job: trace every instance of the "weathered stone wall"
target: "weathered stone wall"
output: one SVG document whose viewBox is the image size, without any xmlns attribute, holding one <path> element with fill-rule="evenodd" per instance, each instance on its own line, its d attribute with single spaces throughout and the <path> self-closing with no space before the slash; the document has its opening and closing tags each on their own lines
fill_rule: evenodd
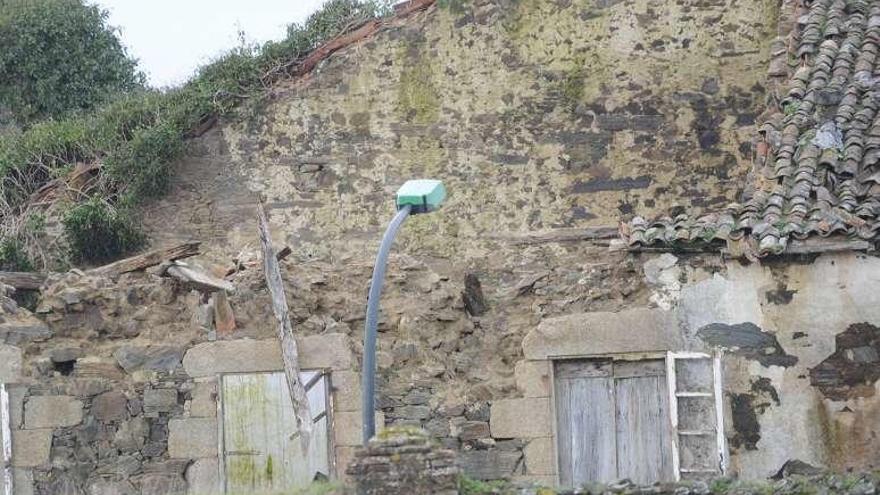
<svg viewBox="0 0 880 495">
<path fill-rule="evenodd" d="M 74 272 L 49 282 L 38 301 L 34 314 L 3 296 L 0 317 L 1 354 L 0 379 L 9 392 L 15 494 L 211 494 L 219 491 L 218 384 L 220 374 L 283 370 L 267 294 L 261 285 L 262 271 L 253 269 L 235 276 L 236 291 L 229 299 L 236 312 L 237 332 L 217 341 L 211 318 L 203 318 L 209 295 L 151 274 L 125 275 L 118 282 Z M 360 445 L 360 418 L 351 342 L 347 334 L 329 331 L 320 335 L 304 327 L 298 329 L 302 369 L 321 370 L 329 375 L 333 393 L 331 436 L 331 474 L 342 473 L 355 445 Z M 301 319 L 312 312 L 314 301 L 301 286 L 292 283 L 286 288 L 296 299 L 291 301 L 292 314 Z"/>
<path fill-rule="evenodd" d="M 609 251 L 604 244 L 527 241 L 521 234 L 554 228 L 612 225 L 633 209 L 646 214 L 716 206 L 734 199 L 750 159 L 754 117 L 763 110 L 769 43 L 776 24 L 776 1 L 528 0 L 513 2 L 481 0 L 450 8 L 433 8 L 337 54 L 304 79 L 277 85 L 249 118 L 223 124 L 192 144 L 189 157 L 179 165 L 171 194 L 145 211 L 156 244 L 198 237 L 211 248 L 199 262 L 223 273 L 234 257 L 249 268 L 233 277 L 236 330 L 212 342 L 204 296 L 147 275 L 129 276 L 117 283 L 88 281 L 87 288 L 45 293 L 38 317 L 17 316 L 0 351 L 12 390 L 16 478 L 33 479 L 37 493 L 167 492 L 186 489 L 209 494 L 217 482 L 216 409 L 217 372 L 280 369 L 271 313 L 253 250 L 257 245 L 253 205 L 260 194 L 267 198 L 276 244 L 290 244 L 294 254 L 282 263 L 296 333 L 302 336 L 303 364 L 329 370 L 333 387 L 333 456 L 338 476 L 360 442 L 358 372 L 366 290 L 379 236 L 392 212 L 392 193 L 406 178 L 442 178 L 451 194 L 441 212 L 410 218 L 391 258 L 379 329 L 379 406 L 384 424 L 421 426 L 458 454 L 465 472 L 481 480 L 508 477 L 556 483 L 550 360 L 555 356 L 633 351 L 729 348 L 724 365 L 728 434 L 734 472 L 750 478 L 772 474 L 791 458 L 836 468 L 870 468 L 878 453 L 870 440 L 876 432 L 877 289 L 869 279 L 878 269 L 876 258 L 851 255 L 744 266 L 712 256 L 674 258 Z M 742 335 L 768 346 L 742 348 Z"/>
<path fill-rule="evenodd" d="M 645 278 L 651 286 L 651 300 L 661 302 L 664 307 L 628 309 L 618 313 L 595 312 L 547 318 L 522 341 L 525 360 L 517 363 L 517 385 L 524 398 L 492 402 L 491 432 L 531 440 L 524 452 L 527 470 L 540 465 L 544 475 L 555 475 L 552 424 L 545 411 L 552 407 L 550 364 L 553 358 L 656 351 L 722 351 L 725 429 L 732 472 L 747 479 L 772 477 L 789 462 L 795 460 L 839 471 L 869 471 L 877 468 L 880 452 L 874 440 L 880 431 L 880 379 L 880 307 L 878 297 L 880 265 L 878 258 L 861 254 L 832 254 L 766 262 L 763 266 L 725 263 L 704 256 L 678 259 L 670 254 L 650 257 L 644 265 Z M 523 426 L 521 416 L 521 411 L 530 410 L 529 426 Z"/>
</svg>

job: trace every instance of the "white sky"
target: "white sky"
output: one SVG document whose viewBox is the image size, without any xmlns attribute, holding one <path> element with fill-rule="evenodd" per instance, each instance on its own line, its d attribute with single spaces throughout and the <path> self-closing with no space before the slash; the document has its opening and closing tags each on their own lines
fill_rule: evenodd
<svg viewBox="0 0 880 495">
<path fill-rule="evenodd" d="M 197 67 L 209 61 L 238 44 L 238 32 L 242 29 L 248 41 L 261 42 L 284 38 L 288 24 L 302 21 L 322 4 L 325 0 L 91 0 L 110 12 L 110 24 L 120 30 L 122 40 L 131 55 L 139 60 L 140 69 L 146 73 L 152 86 L 161 87 L 176 85 L 186 81 L 194 72 Z"/>
</svg>

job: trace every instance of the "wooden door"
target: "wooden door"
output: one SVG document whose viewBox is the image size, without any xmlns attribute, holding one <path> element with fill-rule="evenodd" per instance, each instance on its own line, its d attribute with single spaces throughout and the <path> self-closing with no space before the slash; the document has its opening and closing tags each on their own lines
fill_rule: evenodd
<svg viewBox="0 0 880 495">
<path fill-rule="evenodd" d="M 284 373 L 229 374 L 222 377 L 222 431 L 223 463 L 226 493 L 281 492 L 308 486 L 319 473 L 329 477 L 330 470 L 327 413 L 327 390 L 326 377 L 316 372 L 302 372 L 301 379 L 306 385 L 312 415 L 315 422 L 308 452 L 303 453 Z"/>
<path fill-rule="evenodd" d="M 640 483 L 673 480 L 674 474 L 671 453 L 672 447 L 665 360 L 615 361 L 605 359 L 560 361 L 556 365 L 555 373 L 556 383 L 557 438 L 560 479 L 562 486 L 578 486 L 588 482 L 608 482 L 624 478 Z"/>
<path fill-rule="evenodd" d="M 617 468 L 615 451 L 615 440 L 612 367 L 610 361 L 588 360 L 558 362 L 556 369 L 556 400 L 560 479 L 563 486 L 579 486 L 590 481 L 608 481 L 616 478 Z"/>
</svg>

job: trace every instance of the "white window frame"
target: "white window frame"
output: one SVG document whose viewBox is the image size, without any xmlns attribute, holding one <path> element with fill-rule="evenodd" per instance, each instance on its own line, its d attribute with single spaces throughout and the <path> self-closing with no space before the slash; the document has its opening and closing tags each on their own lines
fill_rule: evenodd
<svg viewBox="0 0 880 495">
<path fill-rule="evenodd" d="M 9 394 L 5 383 L 0 383 L 0 436 L 2 436 L 2 475 L 3 479 L 4 495 L 13 495 L 12 451 L 12 447 L 10 411 L 10 405 Z"/>
<path fill-rule="evenodd" d="M 673 352 L 669 351 L 666 356 L 668 390 L 669 394 L 669 406 L 673 446 L 672 452 L 673 470 L 676 481 L 680 481 L 682 472 L 680 464 L 679 435 L 678 397 L 699 396 L 706 397 L 713 396 L 714 400 L 716 430 L 715 434 L 718 459 L 718 470 L 721 476 L 726 475 L 728 466 L 728 455 L 724 430 L 721 355 L 721 351 L 716 351 L 711 354 L 696 352 Z M 687 392 L 678 392 L 675 361 L 690 359 L 710 359 L 712 364 L 713 380 L 713 393 Z"/>
</svg>

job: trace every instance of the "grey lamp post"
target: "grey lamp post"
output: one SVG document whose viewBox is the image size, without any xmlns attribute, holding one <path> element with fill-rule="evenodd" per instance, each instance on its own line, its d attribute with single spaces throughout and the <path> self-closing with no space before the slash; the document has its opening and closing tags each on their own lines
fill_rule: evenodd
<svg viewBox="0 0 880 495">
<path fill-rule="evenodd" d="M 397 213 L 390 223 L 382 239 L 375 264 L 369 291 L 365 324 L 364 351 L 362 374 L 362 406 L 363 442 L 365 446 L 375 434 L 375 393 L 376 347 L 379 302 L 385 275 L 388 256 L 392 245 L 401 226 L 409 215 L 427 213 L 438 209 L 446 194 L 442 182 L 435 180 L 409 180 L 397 192 L 396 201 Z"/>
</svg>

